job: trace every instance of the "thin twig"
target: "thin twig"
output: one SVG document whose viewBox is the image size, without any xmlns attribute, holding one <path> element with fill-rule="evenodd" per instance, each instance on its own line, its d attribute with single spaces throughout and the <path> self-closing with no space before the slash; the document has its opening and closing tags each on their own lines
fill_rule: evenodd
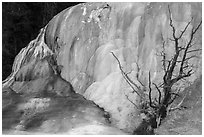
<svg viewBox="0 0 204 137">
<path fill-rule="evenodd" d="M 171 11 L 169 5 L 168 6 L 169 13 L 170 19 L 170 25 L 173 30 L 173 35 L 174 41 L 178 40 L 175 34 L 176 31 L 174 26 L 173 25 L 172 16 Z"/>
<path fill-rule="evenodd" d="M 159 99 L 158 100 L 160 105 L 161 103 L 161 92 L 158 86 L 154 83 L 153 83 L 157 90 L 159 94 Z"/>
<path fill-rule="evenodd" d="M 194 49 L 196 50 L 187 51 L 187 53 L 196 52 L 197 51 L 201 51 L 203 49 Z"/>
<path fill-rule="evenodd" d="M 183 31 L 181 31 L 181 33 L 179 37 L 177 38 L 180 39 L 181 38 L 187 29 L 193 19 L 193 16 L 192 18 L 185 27 Z"/>
<path fill-rule="evenodd" d="M 152 93 L 151 84 L 151 79 L 150 70 L 149 73 L 149 103 L 150 107 L 154 108 L 158 108 L 152 104 L 151 91 Z"/>
<path fill-rule="evenodd" d="M 117 61 L 119 65 L 119 68 L 122 74 L 122 75 L 126 81 L 128 83 L 135 93 L 136 93 L 141 97 L 142 97 L 138 91 L 132 86 L 132 83 L 135 87 L 139 88 L 138 87 L 128 76 L 123 70 L 121 64 L 119 60 L 113 52 L 111 52 L 114 57 Z"/>
<path fill-rule="evenodd" d="M 131 102 L 138 110 L 139 108 L 135 103 L 131 101 L 127 95 L 125 93 L 125 95 L 129 102 Z"/>
<path fill-rule="evenodd" d="M 170 110 L 168 111 L 173 111 L 177 109 L 179 109 L 183 102 L 186 97 L 187 94 L 185 94 L 185 95 L 178 105 L 176 107 L 168 109 Z"/>
</svg>

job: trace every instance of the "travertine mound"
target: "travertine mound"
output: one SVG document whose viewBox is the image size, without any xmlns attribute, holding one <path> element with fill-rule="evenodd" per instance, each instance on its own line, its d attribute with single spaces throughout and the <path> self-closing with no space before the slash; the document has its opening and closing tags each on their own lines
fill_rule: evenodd
<svg viewBox="0 0 204 137">
<path fill-rule="evenodd" d="M 172 12 L 172 19 L 176 30 L 176 34 L 180 33 L 193 16 L 193 20 L 184 34 L 182 41 L 185 43 L 189 37 L 191 29 L 197 25 L 201 19 L 201 3 L 84 3 L 64 10 L 53 18 L 41 31 L 37 38 L 33 41 L 19 53 L 15 60 L 12 73 L 3 83 L 3 87 L 12 87 L 14 91 L 19 92 L 20 88 L 26 87 L 30 81 L 36 81 L 36 86 L 41 86 L 39 80 L 45 80 L 47 77 L 55 75 L 61 77 L 73 86 L 74 91 L 82 95 L 87 99 L 93 101 L 106 111 L 110 113 L 110 119 L 113 125 L 121 129 L 131 132 L 141 123 L 141 117 L 139 112 L 132 103 L 138 104 L 139 98 L 132 90 L 122 76 L 117 61 L 110 52 L 112 52 L 117 56 L 124 70 L 135 83 L 141 86 L 139 79 L 144 85 L 148 85 L 148 72 L 151 72 L 151 81 L 157 83 L 161 82 L 161 79 L 164 74 L 161 61 L 163 59 L 159 55 L 163 42 L 166 41 L 167 56 L 170 57 L 174 52 L 174 47 L 173 42 L 168 39 L 172 38 L 172 29 L 169 24 L 169 20 L 170 16 L 168 10 L 168 4 Z M 195 73 L 188 79 L 188 82 L 184 82 L 178 83 L 185 88 L 201 75 L 201 51 L 196 53 L 198 56 L 190 61 L 194 66 Z M 196 35 L 196 42 L 194 46 L 195 49 L 201 47 L 201 28 Z M 58 90 L 52 90 L 58 94 Z M 60 88 L 60 86 L 55 87 Z"/>
</svg>

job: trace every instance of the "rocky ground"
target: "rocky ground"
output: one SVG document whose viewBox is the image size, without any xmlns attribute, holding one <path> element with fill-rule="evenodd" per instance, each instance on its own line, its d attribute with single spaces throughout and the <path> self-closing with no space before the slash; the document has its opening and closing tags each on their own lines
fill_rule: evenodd
<svg viewBox="0 0 204 137">
<path fill-rule="evenodd" d="M 29 87 L 25 88 L 21 88 L 21 93 L 17 93 L 10 88 L 4 88 L 3 91 L 2 122 L 2 126 L 3 134 L 127 134 L 122 131 L 113 127 L 111 127 L 108 114 L 107 112 L 100 108 L 91 101 L 86 100 L 82 95 L 69 91 L 69 96 L 63 96 L 53 92 L 58 89 L 54 88 L 53 87 L 52 92 L 42 94 L 44 88 L 38 86 L 40 85 L 35 85 L 36 81 L 29 81 Z M 43 82 L 44 87 L 47 87 L 46 83 L 47 78 Z M 60 85 L 63 86 L 63 84 L 59 82 Z M 32 88 L 32 92 L 25 92 L 27 91 L 31 91 Z M 24 83 L 26 86 L 28 83 Z"/>
<path fill-rule="evenodd" d="M 164 120 L 159 128 L 155 130 L 155 134 L 164 135 L 201 135 L 202 133 L 202 78 L 198 78 L 194 83 L 194 84 L 189 87 L 185 89 L 183 94 L 186 94 L 187 92 L 187 95 L 184 101 L 181 106 L 181 108 L 180 110 L 178 109 L 174 111 L 170 112 L 166 119 Z M 178 103 L 181 99 L 177 101 Z"/>
</svg>

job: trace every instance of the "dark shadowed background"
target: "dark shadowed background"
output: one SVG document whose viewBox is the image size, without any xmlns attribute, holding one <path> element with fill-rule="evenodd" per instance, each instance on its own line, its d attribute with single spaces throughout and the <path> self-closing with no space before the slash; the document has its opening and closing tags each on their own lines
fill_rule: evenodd
<svg viewBox="0 0 204 137">
<path fill-rule="evenodd" d="M 68 3 L 60 2 L 7 2 L 3 2 L 2 5 L 2 80 L 3 80 L 11 73 L 13 61 L 14 61 L 15 57 L 23 47 L 26 47 L 29 42 L 34 39 L 35 39 L 38 34 L 40 29 L 46 25 L 52 18 L 54 16 L 61 11 L 71 6 L 73 6 L 80 3 L 66 2 Z"/>
</svg>

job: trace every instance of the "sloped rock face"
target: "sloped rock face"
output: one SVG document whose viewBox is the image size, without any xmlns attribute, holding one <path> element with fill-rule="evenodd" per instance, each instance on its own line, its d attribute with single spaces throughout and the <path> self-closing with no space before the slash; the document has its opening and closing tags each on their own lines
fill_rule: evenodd
<svg viewBox="0 0 204 137">
<path fill-rule="evenodd" d="M 189 87 L 184 90 L 186 95 L 186 97 L 182 105 L 182 110 L 175 110 L 175 112 L 170 113 L 170 114 L 166 119 L 156 131 L 155 133 L 158 134 L 162 135 L 166 134 L 171 135 L 201 135 L 202 133 L 202 78 L 200 77 Z"/>
<path fill-rule="evenodd" d="M 8 87 L 4 87 L 2 95 L 3 100 L 2 105 L 2 128 L 3 134 L 90 134 L 106 134 L 128 134 L 110 125 L 109 116 L 107 112 L 106 112 L 91 101 L 85 99 L 81 94 L 75 93 L 71 84 L 62 78 L 58 75 L 53 74 L 51 75 L 43 76 L 33 79 L 29 77 L 25 79 L 25 77 L 18 78 Z M 20 79 L 22 81 L 16 81 Z"/>
<path fill-rule="evenodd" d="M 171 56 L 174 51 L 173 42 L 168 39 L 172 37 L 172 29 L 169 24 L 169 19 L 168 4 L 171 9 L 173 22 L 175 24 L 178 34 L 182 30 L 193 16 L 194 20 L 190 25 L 184 35 L 183 43 L 189 39 L 191 29 L 196 26 L 201 19 L 201 4 L 197 3 L 85 3 L 66 9 L 54 17 L 40 33 L 37 38 L 30 43 L 27 47 L 23 49 L 16 58 L 13 67 L 13 72 L 3 83 L 3 87 L 12 87 L 13 90 L 19 93 L 24 92 L 40 91 L 35 89 L 36 87 L 40 88 L 42 83 L 47 83 L 44 85 L 53 85 L 45 87 L 43 86 L 42 90 L 51 91 L 62 96 L 68 96 L 72 93 L 71 86 L 73 86 L 73 90 L 82 95 L 87 99 L 93 101 L 106 111 L 110 113 L 112 125 L 129 132 L 133 132 L 136 127 L 142 122 L 139 110 L 132 103 L 138 104 L 140 100 L 137 94 L 133 93 L 131 88 L 126 82 L 121 74 L 117 61 L 110 52 L 112 52 L 116 55 L 122 65 L 123 69 L 136 84 L 141 85 L 138 79 L 146 86 L 148 83 L 148 72 L 151 72 L 151 81 L 157 83 L 161 82 L 161 78 L 164 74 L 161 61 L 163 59 L 158 55 L 162 46 L 163 41 L 167 41 L 167 56 Z M 197 52 L 198 57 L 190 61 L 194 64 L 194 74 L 187 80 L 191 83 L 201 75 L 201 52 Z M 49 83 L 54 83 L 61 80 L 65 82 L 65 80 L 71 83 L 64 89 Z M 196 40 L 195 49 L 201 47 L 201 32 L 196 34 Z M 33 81 L 34 85 L 30 90 L 24 90 L 30 87 L 28 82 Z M 181 82 L 180 84 L 185 88 L 188 83 Z M 58 80 L 49 77 L 57 76 Z M 60 92 L 65 90 L 65 94 Z M 60 89 L 55 90 L 55 87 Z"/>
<path fill-rule="evenodd" d="M 73 94 L 68 97 L 49 95 L 38 97 L 31 97 L 31 93 L 23 94 L 16 93 L 10 89 L 4 89 L 3 94 L 3 104 L 2 111 L 3 127 L 2 125 L 3 134 L 125 134 L 125 133 L 113 127 L 111 127 L 104 115 L 104 111 L 99 108 L 92 102 L 85 99 L 79 94 Z"/>
</svg>

